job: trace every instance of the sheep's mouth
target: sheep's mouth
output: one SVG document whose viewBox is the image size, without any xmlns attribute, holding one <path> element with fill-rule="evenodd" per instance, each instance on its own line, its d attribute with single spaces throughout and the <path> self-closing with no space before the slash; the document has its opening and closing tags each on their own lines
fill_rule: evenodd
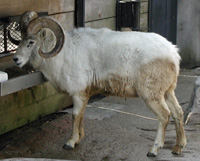
<svg viewBox="0 0 200 161">
<path fill-rule="evenodd" d="M 16 63 L 18 66 L 23 63 L 21 61 L 20 63 Z"/>
<path fill-rule="evenodd" d="M 22 62 L 18 63 L 15 64 L 20 68 L 22 68 L 24 65 L 24 63 Z"/>
</svg>

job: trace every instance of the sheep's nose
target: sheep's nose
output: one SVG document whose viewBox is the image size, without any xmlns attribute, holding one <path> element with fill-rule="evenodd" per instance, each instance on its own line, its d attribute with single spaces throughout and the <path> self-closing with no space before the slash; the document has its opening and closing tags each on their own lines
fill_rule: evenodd
<svg viewBox="0 0 200 161">
<path fill-rule="evenodd" d="M 18 60 L 18 58 L 13 58 L 14 62 L 17 62 Z"/>
</svg>

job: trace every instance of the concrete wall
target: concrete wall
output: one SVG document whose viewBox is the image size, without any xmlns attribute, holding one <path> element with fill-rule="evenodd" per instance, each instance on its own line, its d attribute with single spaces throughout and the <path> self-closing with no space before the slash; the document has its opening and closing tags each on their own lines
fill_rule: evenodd
<svg viewBox="0 0 200 161">
<path fill-rule="evenodd" d="M 183 66 L 192 67 L 198 65 L 200 65 L 200 1 L 198 0 L 178 0 L 178 9 L 177 36 L 177 44 L 180 49 L 180 54 L 182 58 L 182 64 Z"/>
</svg>

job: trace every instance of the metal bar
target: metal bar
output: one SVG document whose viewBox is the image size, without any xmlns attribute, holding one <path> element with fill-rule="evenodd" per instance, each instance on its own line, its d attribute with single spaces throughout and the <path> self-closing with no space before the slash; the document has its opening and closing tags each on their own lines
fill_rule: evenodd
<svg viewBox="0 0 200 161">
<path fill-rule="evenodd" d="M 171 0 L 171 11 L 172 9 L 170 17 L 171 21 L 170 30 L 170 39 L 174 45 L 175 44 L 177 43 L 177 0 Z"/>
<path fill-rule="evenodd" d="M 46 80 L 42 74 L 41 72 L 37 72 L 35 73 L 29 74 L 14 78 L 4 82 L 0 83 L 0 96 L 4 96 L 21 90 L 37 85 L 42 83 L 46 81 Z"/>
<path fill-rule="evenodd" d="M 3 30 L 4 36 L 3 35 L 4 39 L 4 52 L 7 52 L 7 33 L 6 26 L 7 28 L 6 22 L 3 26 Z"/>
<path fill-rule="evenodd" d="M 133 30 L 140 28 L 140 1 L 133 1 L 129 2 L 121 1 L 117 0 L 116 3 L 117 3 L 116 8 L 117 6 L 116 13 L 117 16 L 116 21 L 116 28 L 117 30 L 121 30 L 122 27 L 134 29 Z"/>
<path fill-rule="evenodd" d="M 120 27 L 127 27 L 126 23 L 127 24 L 126 22 L 127 20 L 126 4 L 127 2 L 123 3 L 120 3 L 121 13 L 121 18 L 120 16 L 121 22 L 120 26 L 121 25 Z"/>
<path fill-rule="evenodd" d="M 134 24 L 134 28 L 137 28 L 135 29 L 140 28 L 140 3 L 136 3 L 133 5 L 134 9 L 134 18 L 135 16 Z"/>
<path fill-rule="evenodd" d="M 119 0 L 116 0 L 116 30 L 119 31 L 121 30 L 121 6 Z"/>
<path fill-rule="evenodd" d="M 77 28 L 80 27 L 85 27 L 85 0 L 76 0 L 75 3 L 75 25 Z"/>
<path fill-rule="evenodd" d="M 152 30 L 152 0 L 149 0 L 148 3 L 148 32 L 151 32 Z"/>
<path fill-rule="evenodd" d="M 173 43 L 174 44 L 176 44 L 177 23 L 177 0 L 161 0 L 163 1 L 157 0 L 150 0 L 149 3 L 149 28 L 150 32 L 155 32 L 163 36 Z"/>
<path fill-rule="evenodd" d="M 151 16 L 150 18 L 151 12 L 151 0 L 149 0 L 148 3 L 148 15 L 147 19 L 148 23 L 147 26 L 148 24 L 148 32 L 150 32 L 150 24 Z"/>
</svg>

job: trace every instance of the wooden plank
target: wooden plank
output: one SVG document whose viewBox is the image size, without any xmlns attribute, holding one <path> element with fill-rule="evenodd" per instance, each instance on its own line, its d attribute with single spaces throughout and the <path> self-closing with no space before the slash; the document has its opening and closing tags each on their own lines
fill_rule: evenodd
<svg viewBox="0 0 200 161">
<path fill-rule="evenodd" d="M 85 0 L 85 21 L 87 22 L 110 17 L 115 17 L 116 15 L 116 0 Z"/>
<path fill-rule="evenodd" d="M 63 94 L 57 94 L 50 97 L 48 97 L 40 101 L 24 107 L 19 110 L 16 106 L 16 109 L 11 112 L 7 113 L 2 113 L 4 114 L 0 115 L 1 119 L 0 130 L 0 135 L 14 129 L 24 125 L 33 121 L 39 118 L 55 112 L 63 108 L 71 105 L 72 103 L 71 98 Z"/>
<path fill-rule="evenodd" d="M 85 23 L 85 27 L 98 28 L 105 28 L 103 27 L 109 28 L 113 30 L 116 30 L 116 18 L 115 17 L 113 18 L 105 19 L 91 22 Z"/>
<path fill-rule="evenodd" d="M 68 12 L 70 13 L 59 14 L 53 15 L 49 17 L 55 18 L 58 22 L 60 22 L 60 23 L 65 31 L 72 30 L 74 27 L 74 12 Z"/>
<path fill-rule="evenodd" d="M 74 4 L 74 0 L 0 0 L 0 18 L 11 16 L 15 16 L 23 14 L 25 11 L 29 11 L 42 12 L 47 12 L 50 14 L 54 14 L 62 12 L 67 12 L 74 11 L 75 9 Z"/>
<path fill-rule="evenodd" d="M 0 97 L 0 113 L 7 113 L 15 110 L 16 106 L 19 109 L 25 106 L 27 106 L 33 104 L 34 102 L 38 102 L 45 98 L 56 94 L 57 93 L 58 93 L 52 86 L 49 82 L 47 82 L 42 84 L 23 90 L 6 96 Z"/>
<path fill-rule="evenodd" d="M 7 96 L 1 97 L 0 98 L 0 115 L 1 119 L 0 128 L 0 135 L 4 133 L 24 125 L 39 118 L 40 117 L 47 115 L 65 107 L 72 105 L 72 101 L 70 97 L 66 94 L 61 94 L 56 91 L 50 84 L 51 83 L 47 82 L 46 83 L 15 93 Z"/>
<path fill-rule="evenodd" d="M 21 90 L 37 85 L 42 83 L 47 80 L 43 77 L 43 76 L 41 72 L 37 72 L 33 73 L 21 76 L 11 79 L 8 80 L 4 82 L 0 83 L 0 96 L 4 96 Z"/>
<path fill-rule="evenodd" d="M 48 4 L 48 8 L 49 14 L 54 14 L 62 12 L 68 12 L 75 11 L 75 0 L 45 0 L 48 2 L 45 4 Z"/>
</svg>

